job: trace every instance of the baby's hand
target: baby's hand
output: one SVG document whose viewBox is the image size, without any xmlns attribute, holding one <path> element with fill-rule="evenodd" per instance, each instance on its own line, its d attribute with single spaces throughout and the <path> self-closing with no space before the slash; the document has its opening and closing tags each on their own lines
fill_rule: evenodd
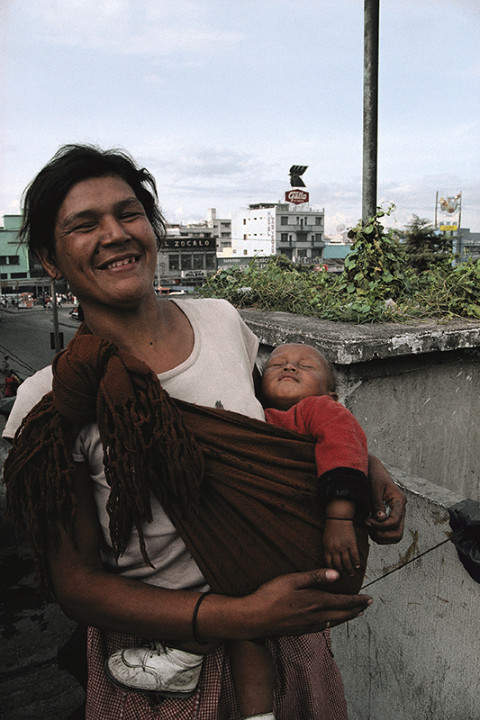
<svg viewBox="0 0 480 720">
<path fill-rule="evenodd" d="M 345 573 L 351 576 L 360 571 L 360 561 L 354 528 L 353 521 L 341 519 L 327 519 L 325 523 L 325 527 L 323 539 L 324 543 L 325 560 L 327 567 L 333 568 L 337 570 L 341 573 Z"/>
</svg>

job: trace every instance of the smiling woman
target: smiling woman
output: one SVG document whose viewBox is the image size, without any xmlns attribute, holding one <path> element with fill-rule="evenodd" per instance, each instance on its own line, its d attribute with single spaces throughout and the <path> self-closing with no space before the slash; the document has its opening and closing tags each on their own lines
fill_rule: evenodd
<svg viewBox="0 0 480 720">
<path fill-rule="evenodd" d="M 242 414 L 247 425 L 256 422 L 274 434 L 278 430 L 263 422 L 265 413 L 255 393 L 257 340 L 231 305 L 224 300 L 157 297 L 153 284 L 157 244 L 164 232 L 164 223 L 157 206 L 154 179 L 123 153 L 82 146 L 65 146 L 37 176 L 26 193 L 22 234 L 52 277 L 64 276 L 78 297 L 85 319 L 73 340 L 49 367 L 24 382 L 4 434 L 11 439 L 29 411 L 5 465 L 9 507 L 30 538 L 38 568 L 66 613 L 89 627 L 89 681 L 86 716 L 88 720 L 142 717 L 146 720 L 239 719 L 239 714 L 225 642 L 269 636 L 276 674 L 283 680 L 272 700 L 278 720 L 321 718 L 345 720 L 346 710 L 340 677 L 323 630 L 330 624 L 355 618 L 370 605 L 368 596 L 335 594 L 328 589 L 339 573 L 323 568 L 285 574 L 270 580 L 259 579 L 255 591 L 231 598 L 222 587 L 206 596 L 208 576 L 194 542 L 206 531 L 198 522 L 207 457 L 198 435 L 199 420 L 188 426 L 186 407 L 222 417 L 228 423 L 227 440 L 230 445 L 230 415 Z M 194 683 L 179 700 L 168 675 L 155 669 L 155 695 L 127 691 L 110 682 L 105 670 L 108 657 L 145 642 L 138 638 L 152 639 L 154 651 L 141 645 L 132 654 L 140 660 L 135 667 L 142 675 L 146 660 L 165 670 L 171 648 L 194 657 Z M 383 470 L 376 476 L 380 498 L 388 497 L 393 512 L 382 525 L 399 540 L 403 525 L 402 497 Z M 219 546 L 230 548 L 234 526 L 216 522 L 221 538 L 209 556 L 215 564 Z M 261 517 L 240 539 L 256 549 L 254 526 L 262 527 Z M 269 472 L 277 474 L 278 456 L 263 462 Z M 54 391 L 42 397 L 50 382 Z M 158 639 L 169 638 L 168 650 Z"/>
</svg>

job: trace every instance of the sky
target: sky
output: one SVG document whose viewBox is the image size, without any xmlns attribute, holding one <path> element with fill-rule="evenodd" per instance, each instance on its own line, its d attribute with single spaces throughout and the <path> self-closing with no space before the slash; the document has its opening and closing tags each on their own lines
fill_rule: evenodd
<svg viewBox="0 0 480 720">
<path fill-rule="evenodd" d="M 362 215 L 363 50 L 364 2 L 358 0 L 0 0 L 0 216 L 20 213 L 23 189 L 63 143 L 86 143 L 126 149 L 140 165 L 147 167 L 156 178 L 162 211 L 169 223 L 205 220 L 208 208 L 216 208 L 218 217 L 229 217 L 252 202 L 281 202 L 290 186 L 289 171 L 292 164 L 308 165 L 304 178 L 313 208 L 325 208 L 326 235 L 354 226 Z M 403 228 L 415 214 L 434 223 L 436 196 L 453 196 L 462 191 L 461 226 L 480 232 L 480 3 L 476 0 L 380 0 L 378 147 L 378 205 L 396 205 L 388 223 Z"/>
</svg>

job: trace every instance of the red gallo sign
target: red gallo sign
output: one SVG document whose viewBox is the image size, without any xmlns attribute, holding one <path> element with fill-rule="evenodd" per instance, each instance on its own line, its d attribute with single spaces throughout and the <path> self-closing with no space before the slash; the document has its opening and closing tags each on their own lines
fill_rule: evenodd
<svg viewBox="0 0 480 720">
<path fill-rule="evenodd" d="M 309 193 L 303 190 L 295 188 L 290 190 L 285 193 L 285 201 L 290 203 L 297 204 L 307 203 L 309 200 Z"/>
</svg>

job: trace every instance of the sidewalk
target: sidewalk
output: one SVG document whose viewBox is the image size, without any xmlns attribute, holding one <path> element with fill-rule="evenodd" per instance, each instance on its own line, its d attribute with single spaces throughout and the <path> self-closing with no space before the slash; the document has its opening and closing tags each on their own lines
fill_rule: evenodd
<svg viewBox="0 0 480 720">
<path fill-rule="evenodd" d="M 0 715 L 3 720 L 69 720 L 79 720 L 83 715 L 71 715 L 83 703 L 84 695 L 83 689 L 71 675 L 57 666 L 57 652 L 71 636 L 76 624 L 66 618 L 55 603 L 45 603 L 38 591 L 33 574 L 33 563 L 27 547 L 16 539 L 12 526 L 5 518 L 5 489 L 2 482 L 0 490 L 0 563 L 2 582 L 0 601 L 0 613 L 2 628 L 2 641 L 0 647 Z M 10 444 L 0 437 L 0 472 Z M 0 436 L 6 419 L 0 415 Z"/>
</svg>

